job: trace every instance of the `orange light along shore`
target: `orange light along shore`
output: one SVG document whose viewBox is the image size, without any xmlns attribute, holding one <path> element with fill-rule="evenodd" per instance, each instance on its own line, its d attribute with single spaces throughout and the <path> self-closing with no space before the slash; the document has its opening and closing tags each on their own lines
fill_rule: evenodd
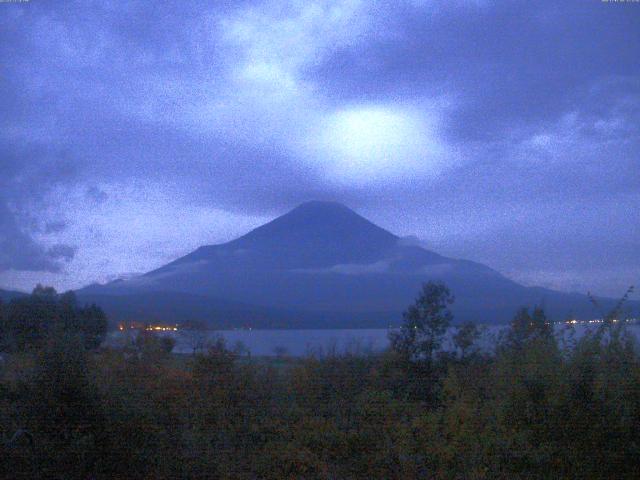
<svg viewBox="0 0 640 480">
<path fill-rule="evenodd" d="M 582 320 L 573 319 L 569 320 L 555 322 L 553 323 L 560 325 L 564 324 L 569 325 L 573 325 L 580 324 L 578 325 L 595 324 L 601 324 L 605 322 L 605 319 L 600 319 Z M 618 318 L 610 320 L 613 323 L 634 323 L 632 324 L 638 323 L 639 318 L 633 318 L 617 319 Z"/>
<path fill-rule="evenodd" d="M 157 324 L 144 324 L 136 322 L 126 323 L 121 323 L 117 326 L 119 331 L 132 330 L 141 330 L 148 331 L 165 332 L 178 331 L 178 324 L 171 325 Z"/>
</svg>

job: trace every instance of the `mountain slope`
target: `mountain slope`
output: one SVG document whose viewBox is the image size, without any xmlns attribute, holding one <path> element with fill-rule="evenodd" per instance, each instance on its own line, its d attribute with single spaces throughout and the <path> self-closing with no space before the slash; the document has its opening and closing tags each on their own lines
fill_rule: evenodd
<svg viewBox="0 0 640 480">
<path fill-rule="evenodd" d="M 272 325 L 275 317 L 287 320 L 279 322 L 291 326 L 303 325 L 319 327 L 340 322 L 343 326 L 386 325 L 399 321 L 402 312 L 413 299 L 423 282 L 433 280 L 444 281 L 456 295 L 454 310 L 457 320 L 501 323 L 509 320 L 519 306 L 541 304 L 554 317 L 560 319 L 570 316 L 593 318 L 595 314 L 586 296 L 521 286 L 488 267 L 474 262 L 447 258 L 417 246 L 404 245 L 397 236 L 373 224 L 343 205 L 327 202 L 308 202 L 239 238 L 224 244 L 205 246 L 158 269 L 136 278 L 81 290 L 79 296 L 88 299 L 108 295 L 113 304 L 118 296 L 127 295 L 129 303 L 143 305 L 133 309 L 138 316 L 150 315 L 153 295 L 176 316 L 187 317 L 195 314 L 217 325 L 230 323 L 230 315 L 237 324 Z M 180 308 L 168 308 L 167 294 L 189 296 L 173 300 Z"/>
<path fill-rule="evenodd" d="M 292 268 L 320 268 L 348 262 L 366 263 L 382 257 L 395 247 L 398 241 L 398 237 L 375 225 L 344 206 L 336 203 L 315 201 L 306 203 L 237 239 L 222 245 L 204 246 L 156 271 L 146 274 L 150 276 L 163 272 L 176 266 L 202 261 L 222 267 L 265 268 L 275 269 Z"/>
<path fill-rule="evenodd" d="M 5 290 L 0 289 L 0 300 L 1 300 L 6 303 L 15 298 L 16 298 L 27 295 L 25 293 L 21 292 Z"/>
</svg>

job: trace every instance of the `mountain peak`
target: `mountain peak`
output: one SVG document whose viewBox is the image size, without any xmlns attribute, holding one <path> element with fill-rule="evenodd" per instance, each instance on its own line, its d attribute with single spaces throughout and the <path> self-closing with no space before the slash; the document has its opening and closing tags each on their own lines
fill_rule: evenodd
<svg viewBox="0 0 640 480">
<path fill-rule="evenodd" d="M 237 239 L 235 243 L 249 243 L 270 241 L 289 243 L 310 242 L 314 243 L 320 240 L 331 242 L 354 241 L 367 243 L 376 242 L 389 246 L 396 243 L 398 237 L 379 227 L 344 205 L 336 202 L 314 200 L 303 203 L 293 209 L 287 213 Z"/>
<path fill-rule="evenodd" d="M 346 263 L 364 263 L 378 259 L 397 247 L 398 237 L 361 216 L 346 206 L 336 202 L 320 201 L 309 201 L 299 205 L 290 211 L 234 240 L 224 244 L 204 246 L 160 269 L 184 263 L 197 261 L 218 262 L 220 258 L 231 257 L 245 265 L 275 268 L 305 268 L 326 267 Z"/>
<path fill-rule="evenodd" d="M 377 257 L 383 251 L 387 251 L 396 245 L 398 237 L 372 223 L 344 205 L 336 202 L 320 201 L 310 201 L 301 204 L 290 211 L 268 223 L 253 230 L 241 237 L 226 244 L 224 248 L 261 256 L 265 260 L 279 258 L 278 263 L 294 266 L 321 266 L 364 261 Z M 208 256 L 207 251 L 214 247 L 203 247 L 197 257 Z"/>
<path fill-rule="evenodd" d="M 289 212 L 290 213 L 296 212 L 315 213 L 342 213 L 349 212 L 355 214 L 355 212 L 343 204 L 333 201 L 311 200 L 302 203 Z"/>
<path fill-rule="evenodd" d="M 346 206 L 338 202 L 313 200 L 313 201 L 304 202 L 293 209 L 254 231 L 260 230 L 264 227 L 270 226 L 290 229 L 290 228 L 307 230 L 321 229 L 323 234 L 330 233 L 326 231 L 327 227 L 332 233 L 337 233 L 351 230 L 355 228 L 366 226 L 379 230 L 383 230 L 364 218 L 354 211 Z M 335 231 L 338 224 L 340 227 L 339 231 Z"/>
</svg>

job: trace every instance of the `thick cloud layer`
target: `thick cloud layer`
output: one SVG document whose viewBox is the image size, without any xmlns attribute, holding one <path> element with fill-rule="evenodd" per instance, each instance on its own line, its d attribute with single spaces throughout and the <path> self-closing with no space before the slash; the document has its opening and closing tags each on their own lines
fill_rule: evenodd
<svg viewBox="0 0 640 480">
<path fill-rule="evenodd" d="M 67 245 L 58 244 L 46 249 L 35 241 L 17 225 L 15 217 L 5 204 L 0 203 L 0 272 L 10 270 L 60 272 L 61 268 L 60 260 L 71 261 L 75 253 L 75 249 Z"/>
<path fill-rule="evenodd" d="M 147 1 L 0 3 L 0 228 L 0 285 L 27 289 L 39 280 L 65 288 L 151 269 L 202 244 L 227 240 L 305 200 L 316 198 L 341 201 L 402 236 L 414 234 L 440 253 L 482 261 L 522 282 L 615 295 L 640 279 L 640 43 L 640 7 L 634 3 L 453 1 L 367 2 L 337 1 L 167 2 L 152 6 Z"/>
</svg>

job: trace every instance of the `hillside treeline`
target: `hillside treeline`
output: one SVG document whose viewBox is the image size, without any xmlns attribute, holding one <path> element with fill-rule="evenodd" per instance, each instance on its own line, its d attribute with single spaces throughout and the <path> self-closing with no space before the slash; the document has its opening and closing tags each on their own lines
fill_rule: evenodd
<svg viewBox="0 0 640 480">
<path fill-rule="evenodd" d="M 50 338 L 72 335 L 77 337 L 82 343 L 84 348 L 91 349 L 97 348 L 105 339 L 108 325 L 107 318 L 102 309 L 94 304 L 83 306 L 79 306 L 74 292 L 70 291 L 59 295 L 54 288 L 38 285 L 31 294 L 12 299 L 6 306 L 0 298 L 0 352 L 12 352 L 31 351 L 41 349 Z"/>
<path fill-rule="evenodd" d="M 254 359 L 230 351 L 220 339 L 206 353 L 183 357 L 170 354 L 168 346 L 152 335 L 144 335 L 125 349 L 92 349 L 72 332 L 49 335 L 39 348 L 4 355 L 0 368 L 0 467 L 3 478 L 129 479 L 396 479 L 640 478 L 640 355 L 632 336 L 611 315 L 597 328 L 571 343 L 560 345 L 541 309 L 520 311 L 491 354 L 477 348 L 477 331 L 473 325 L 460 326 L 455 341 L 457 351 L 443 351 L 442 336 L 451 319 L 447 306 L 453 301 L 446 287 L 429 284 L 405 314 L 404 327 L 392 337 L 392 349 L 380 355 L 346 354 L 275 360 Z"/>
</svg>

